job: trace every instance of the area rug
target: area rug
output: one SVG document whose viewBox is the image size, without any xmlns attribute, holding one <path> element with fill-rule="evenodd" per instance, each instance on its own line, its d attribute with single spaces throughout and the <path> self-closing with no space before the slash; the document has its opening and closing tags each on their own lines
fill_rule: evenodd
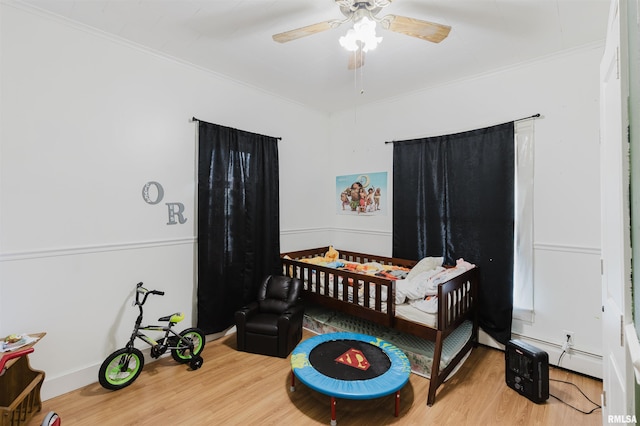
<svg viewBox="0 0 640 426">
<path fill-rule="evenodd" d="M 435 342 L 423 339 L 416 336 L 401 332 L 349 315 L 315 306 L 306 306 L 305 311 L 303 326 L 310 331 L 319 334 L 346 331 L 374 336 L 393 344 L 405 353 L 411 364 L 412 372 L 426 378 L 430 378 Z M 451 360 L 463 347 L 471 337 L 472 331 L 472 322 L 466 321 L 444 340 L 440 369 L 445 368 Z M 464 361 L 459 364 L 451 375 L 462 365 Z"/>
</svg>

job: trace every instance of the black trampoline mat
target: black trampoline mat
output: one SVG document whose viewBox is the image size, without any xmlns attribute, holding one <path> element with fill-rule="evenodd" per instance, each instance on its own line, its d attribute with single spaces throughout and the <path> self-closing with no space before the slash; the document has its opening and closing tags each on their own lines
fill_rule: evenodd
<svg viewBox="0 0 640 426">
<path fill-rule="evenodd" d="M 379 347 L 363 341 L 347 339 L 333 340 L 321 343 L 312 349 L 308 357 L 310 363 L 315 370 L 326 376 L 339 380 L 349 381 L 373 379 L 387 372 L 391 366 L 391 361 L 388 355 Z"/>
</svg>

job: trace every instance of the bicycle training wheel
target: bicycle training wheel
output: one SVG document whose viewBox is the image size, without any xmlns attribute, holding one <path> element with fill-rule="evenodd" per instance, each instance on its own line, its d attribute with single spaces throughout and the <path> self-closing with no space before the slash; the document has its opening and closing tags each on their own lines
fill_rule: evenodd
<svg viewBox="0 0 640 426">
<path fill-rule="evenodd" d="M 188 343 L 181 339 L 178 340 L 176 349 L 171 350 L 171 355 L 176 362 L 183 363 L 187 363 L 193 358 L 199 356 L 205 345 L 205 335 L 199 328 L 190 328 L 181 332 L 180 335 L 183 339 L 187 339 L 193 343 L 193 353 L 189 349 Z"/>
<path fill-rule="evenodd" d="M 105 359 L 100 368 L 99 373 L 99 383 L 105 388 L 111 390 L 119 390 L 131 384 L 138 377 L 142 370 L 144 365 L 144 357 L 141 351 L 136 348 L 129 349 L 123 348 L 114 352 Z"/>
</svg>

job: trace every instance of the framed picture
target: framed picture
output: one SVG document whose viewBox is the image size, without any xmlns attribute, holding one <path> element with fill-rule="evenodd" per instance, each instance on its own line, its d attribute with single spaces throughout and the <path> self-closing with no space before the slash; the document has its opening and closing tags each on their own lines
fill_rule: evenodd
<svg viewBox="0 0 640 426">
<path fill-rule="evenodd" d="M 336 209 L 338 214 L 360 216 L 387 215 L 387 172 L 376 172 L 374 173 L 344 175 L 336 177 Z"/>
</svg>

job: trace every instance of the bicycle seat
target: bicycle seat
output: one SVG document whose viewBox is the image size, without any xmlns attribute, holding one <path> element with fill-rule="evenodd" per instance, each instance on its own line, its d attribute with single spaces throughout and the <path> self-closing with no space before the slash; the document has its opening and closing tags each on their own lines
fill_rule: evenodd
<svg viewBox="0 0 640 426">
<path fill-rule="evenodd" d="M 177 323 L 183 320 L 184 318 L 184 313 L 180 312 L 179 312 L 159 318 L 158 321 L 168 321 L 172 323 Z"/>
</svg>

